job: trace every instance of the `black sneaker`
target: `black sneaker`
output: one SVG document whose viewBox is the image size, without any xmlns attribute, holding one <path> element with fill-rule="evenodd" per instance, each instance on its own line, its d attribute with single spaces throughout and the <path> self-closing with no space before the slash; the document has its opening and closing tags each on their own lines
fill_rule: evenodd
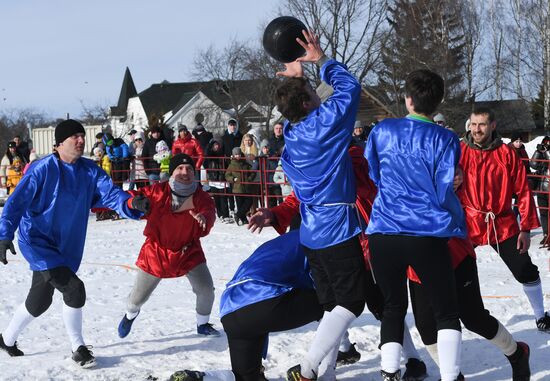
<svg viewBox="0 0 550 381">
<path fill-rule="evenodd" d="M 428 377 L 426 366 L 424 362 L 418 359 L 414 358 L 410 358 L 406 364 L 406 369 L 401 380 L 406 381 L 421 381 Z"/>
<path fill-rule="evenodd" d="M 550 333 L 550 316 L 548 312 L 545 312 L 545 315 L 541 318 L 536 321 L 537 329 L 538 327 L 539 331 Z"/>
<path fill-rule="evenodd" d="M 398 371 L 392 373 L 388 373 L 382 370 L 381 371 L 382 380 L 385 381 L 400 381 L 401 379 L 401 374 L 400 370 L 396 370 Z"/>
<path fill-rule="evenodd" d="M 183 371 L 178 371 L 174 373 L 170 376 L 169 381 L 202 381 L 204 377 L 204 373 L 199 371 L 185 370 L 181 370 Z"/>
<path fill-rule="evenodd" d="M 1 349 L 5 351 L 12 357 L 14 357 L 23 356 L 24 354 L 21 350 L 17 348 L 17 342 L 15 342 L 13 346 L 7 346 L 4 341 L 2 336 L 0 333 L 0 349 Z"/>
<path fill-rule="evenodd" d="M 95 358 L 90 350 L 92 346 L 81 345 L 72 355 L 72 359 L 80 366 L 84 368 L 90 368 L 95 366 L 96 362 Z"/>
<path fill-rule="evenodd" d="M 548 237 L 547 235 L 543 235 L 543 237 L 539 244 L 542 246 L 543 246 L 547 245 Z"/>
<path fill-rule="evenodd" d="M 513 381 L 529 381 L 531 373 L 529 364 L 530 348 L 526 343 L 522 342 L 517 342 L 517 349 L 515 353 L 507 357 L 511 364 L 513 373 L 512 378 Z"/>
<path fill-rule="evenodd" d="M 357 351 L 355 347 L 355 343 L 352 343 L 348 351 L 344 352 L 338 351 L 338 353 L 336 363 L 337 366 L 353 364 L 360 360 L 361 356 L 361 354 Z"/>
<path fill-rule="evenodd" d="M 289 381 L 304 381 L 317 380 L 317 378 L 315 377 L 311 379 L 303 377 L 301 374 L 301 368 L 299 364 L 292 367 L 287 370 L 286 380 Z"/>
</svg>

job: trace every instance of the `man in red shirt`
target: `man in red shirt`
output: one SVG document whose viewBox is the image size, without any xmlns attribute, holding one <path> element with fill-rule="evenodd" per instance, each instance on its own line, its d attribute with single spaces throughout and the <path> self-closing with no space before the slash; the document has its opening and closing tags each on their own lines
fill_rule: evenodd
<svg viewBox="0 0 550 381">
<path fill-rule="evenodd" d="M 470 119 L 470 129 L 461 145 L 462 152 L 460 164 L 464 172 L 464 181 L 457 193 L 464 208 L 469 236 L 475 246 L 490 245 L 497 251 L 516 279 L 521 283 L 533 309 L 538 329 L 550 333 L 550 314 L 544 311 L 542 288 L 537 266 L 533 264 L 528 253 L 530 242 L 530 230 L 540 226 L 533 197 L 529 188 L 525 168 L 515 151 L 503 143 L 496 131 L 496 124 L 493 112 L 490 108 L 478 108 L 472 112 Z M 517 195 L 517 202 L 521 219 L 519 225 L 512 209 L 512 195 Z"/>
</svg>

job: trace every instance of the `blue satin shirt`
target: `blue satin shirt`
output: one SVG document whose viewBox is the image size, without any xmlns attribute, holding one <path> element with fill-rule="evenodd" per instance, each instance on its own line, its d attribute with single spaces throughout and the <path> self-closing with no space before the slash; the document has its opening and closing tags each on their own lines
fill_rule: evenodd
<svg viewBox="0 0 550 381">
<path fill-rule="evenodd" d="M 240 265 L 232 279 L 227 285 L 225 290 L 222 294 L 220 304 L 220 317 L 249 305 L 279 296 L 290 291 L 294 288 L 313 288 L 313 283 L 309 273 L 309 269 L 306 258 L 299 241 L 299 231 L 295 230 L 267 242 L 258 247 L 251 256 Z"/>
<path fill-rule="evenodd" d="M 355 179 L 348 151 L 359 102 L 360 86 L 356 79 L 349 73 L 344 65 L 334 60 L 329 60 L 321 67 L 321 79 L 331 85 L 334 90 L 334 94 L 297 124 L 286 123 L 283 130 L 285 143 L 285 147 L 281 158 L 283 169 L 291 184 L 296 196 L 301 202 L 300 209 L 302 220 L 300 231 L 301 243 L 308 248 L 317 249 L 328 247 L 343 242 L 360 233 L 356 211 L 353 206 L 356 198 Z"/>
<path fill-rule="evenodd" d="M 78 269 L 82 259 L 90 208 L 95 207 L 107 207 L 117 211 L 122 217 L 138 219 L 143 213 L 128 208 L 126 200 L 131 196 L 113 184 L 109 176 L 96 164 L 91 159 L 81 158 L 73 164 L 65 163 L 52 154 L 33 163 L 6 202 L 0 221 L 0 240 L 13 240 L 15 230 L 19 227 L 19 248 L 33 271 L 41 271 L 61 266 L 68 267 L 75 273 Z"/>
<path fill-rule="evenodd" d="M 453 180 L 461 153 L 459 140 L 455 133 L 437 125 L 422 117 L 410 116 L 399 119 L 384 119 L 370 133 L 365 151 L 365 155 L 369 164 L 369 175 L 379 189 L 374 202 L 367 233 L 398 234 L 417 236 L 450 237 L 466 237 L 465 219 L 462 207 L 453 189 Z"/>
</svg>

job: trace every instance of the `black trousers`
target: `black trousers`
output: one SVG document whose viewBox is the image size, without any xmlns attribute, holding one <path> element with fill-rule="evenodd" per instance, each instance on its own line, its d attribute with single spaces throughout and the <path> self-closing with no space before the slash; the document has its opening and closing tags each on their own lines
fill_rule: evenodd
<svg viewBox="0 0 550 381">
<path fill-rule="evenodd" d="M 278 185 L 272 186 L 274 185 L 270 185 L 268 186 L 269 196 L 281 196 L 282 192 L 280 186 Z M 277 206 L 278 204 L 282 202 L 282 198 L 276 197 L 269 197 L 268 200 L 268 208 L 271 208 Z"/>
<path fill-rule="evenodd" d="M 225 218 L 229 217 L 229 213 L 227 196 L 218 194 L 213 194 L 212 196 L 215 202 L 216 210 L 217 212 L 217 216 L 221 218 Z M 219 188 L 217 188 L 210 186 L 210 192 L 213 193 L 223 193 L 225 189 Z"/>
<path fill-rule="evenodd" d="M 518 234 L 502 242 L 500 242 L 498 247 L 500 256 L 513 275 L 516 280 L 523 284 L 539 281 L 539 274 L 538 267 L 532 263 L 531 259 L 528 253 L 520 254 L 517 245 Z M 498 250 L 496 245 L 491 245 L 494 250 Z"/>
<path fill-rule="evenodd" d="M 323 249 L 312 249 L 302 246 L 308 260 L 319 300 L 325 310 L 330 311 L 337 305 L 342 306 L 358 316 L 362 313 L 365 305 L 366 296 L 365 287 L 367 276 L 362 249 L 357 236 L 340 243 Z"/>
<path fill-rule="evenodd" d="M 235 215 L 235 220 L 240 220 L 243 222 L 248 223 L 246 216 L 250 209 L 253 203 L 253 198 L 249 196 L 242 196 L 237 194 L 235 197 L 236 202 L 237 206 L 237 211 Z"/>
<path fill-rule="evenodd" d="M 498 322 L 484 306 L 480 291 L 479 281 L 476 262 L 475 258 L 467 256 L 459 265 L 455 270 L 455 278 L 458 301 L 460 319 L 467 329 L 489 340 L 496 336 L 498 329 Z M 437 326 L 434 315 L 429 296 L 426 289 L 420 284 L 410 281 L 409 285 L 412 307 L 417 328 L 425 345 L 435 344 L 437 341 Z"/>
<path fill-rule="evenodd" d="M 28 311 L 33 317 L 38 317 L 48 309 L 52 302 L 52 297 L 55 289 L 62 293 L 64 302 L 68 306 L 74 308 L 80 308 L 84 306 L 86 298 L 86 294 L 84 284 L 72 270 L 66 267 L 60 267 L 42 271 L 33 271 L 32 283 L 25 304 Z"/>
<path fill-rule="evenodd" d="M 222 317 L 221 322 L 227 335 L 232 369 L 237 381 L 259 381 L 262 363 L 262 355 L 270 332 L 280 332 L 300 327 L 313 321 L 320 320 L 323 314 L 323 310 L 317 299 L 316 291 L 309 289 L 295 289 L 287 293 L 275 298 L 262 301 L 239 309 Z"/>
<path fill-rule="evenodd" d="M 426 288 L 434 313 L 438 330 L 445 329 L 452 329 L 460 331 L 460 326 L 455 281 L 446 239 L 433 237 L 372 234 L 369 238 L 369 247 L 372 255 L 371 260 L 377 281 L 384 298 L 384 309 L 381 324 L 381 345 L 390 342 L 403 343 L 404 320 L 407 310 L 408 301 L 406 272 L 409 265 L 413 267 Z"/>
</svg>

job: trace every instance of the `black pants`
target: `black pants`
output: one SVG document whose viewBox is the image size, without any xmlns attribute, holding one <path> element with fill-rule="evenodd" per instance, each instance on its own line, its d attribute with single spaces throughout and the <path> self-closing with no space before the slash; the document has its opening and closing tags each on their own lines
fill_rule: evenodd
<svg viewBox="0 0 550 381">
<path fill-rule="evenodd" d="M 262 301 L 239 309 L 222 317 L 221 321 L 227 335 L 232 369 L 237 381 L 260 381 L 260 375 L 262 356 L 270 332 L 280 332 L 300 327 L 313 321 L 320 320 L 324 312 L 317 299 L 315 291 L 310 289 L 295 289 L 287 293 L 275 298 Z"/>
<path fill-rule="evenodd" d="M 227 196 L 218 194 L 213 194 L 212 197 L 214 198 L 217 214 L 217 216 L 221 218 L 225 218 L 229 217 L 228 203 Z M 210 191 L 208 192 L 215 193 L 223 193 L 225 189 L 217 188 L 210 186 Z"/>
<path fill-rule="evenodd" d="M 277 206 L 282 200 L 282 198 L 276 197 L 270 197 L 273 196 L 281 196 L 282 194 L 280 186 L 278 185 L 275 186 L 269 185 L 268 189 L 269 193 L 268 204 L 268 208 L 271 208 Z"/>
<path fill-rule="evenodd" d="M 235 200 L 236 198 L 237 210 L 237 211 L 235 215 L 235 221 L 239 220 L 245 223 L 248 223 L 246 216 L 250 209 L 253 203 L 253 198 L 248 196 L 246 196 L 236 195 Z"/>
<path fill-rule="evenodd" d="M 541 225 L 544 235 L 548 235 L 548 203 L 549 205 L 548 198 L 548 193 L 537 193 L 537 202 L 540 209 L 539 210 L 540 219 Z"/>
<path fill-rule="evenodd" d="M 303 246 L 311 271 L 319 301 L 326 311 L 330 311 L 337 305 L 341 306 L 358 316 L 362 313 L 365 305 L 366 296 L 365 287 L 367 275 L 361 246 L 358 237 L 356 236 L 340 243 L 323 249 L 311 249 Z"/>
<path fill-rule="evenodd" d="M 496 336 L 498 329 L 498 322 L 484 307 L 483 301 L 481 296 L 476 261 L 473 257 L 467 256 L 459 265 L 455 270 L 455 277 L 460 319 L 467 329 L 489 340 Z M 417 328 L 425 345 L 435 344 L 437 341 L 437 328 L 435 319 L 429 296 L 426 290 L 422 285 L 415 282 L 410 282 L 410 292 L 412 307 Z"/>
<path fill-rule="evenodd" d="M 531 259 L 528 253 L 520 254 L 517 248 L 517 243 L 518 235 L 516 235 L 500 243 L 498 247 L 500 254 L 500 256 L 513 275 L 516 280 L 523 284 L 539 281 L 539 276 L 538 267 L 532 263 Z M 497 250 L 497 245 L 490 245 L 496 250 Z"/>
<path fill-rule="evenodd" d="M 124 181 L 128 179 L 129 171 L 129 160 L 120 160 L 118 161 L 111 161 L 111 175 L 113 183 L 121 187 Z"/>
<path fill-rule="evenodd" d="M 452 329 L 460 331 L 460 326 L 455 281 L 446 239 L 430 237 L 372 234 L 369 238 L 369 246 L 372 256 L 371 260 L 376 278 L 384 298 L 384 308 L 381 326 L 381 345 L 390 342 L 403 343 L 404 320 L 407 310 L 408 301 L 406 272 L 409 265 L 413 267 L 426 288 L 434 313 L 438 330 L 445 329 Z"/>
<path fill-rule="evenodd" d="M 48 309 L 52 302 L 52 297 L 55 289 L 62 293 L 64 302 L 68 306 L 74 308 L 80 308 L 84 306 L 86 298 L 86 294 L 84 284 L 73 271 L 66 267 L 60 267 L 42 271 L 33 271 L 32 283 L 25 304 L 28 311 L 33 317 L 38 317 Z"/>
</svg>

